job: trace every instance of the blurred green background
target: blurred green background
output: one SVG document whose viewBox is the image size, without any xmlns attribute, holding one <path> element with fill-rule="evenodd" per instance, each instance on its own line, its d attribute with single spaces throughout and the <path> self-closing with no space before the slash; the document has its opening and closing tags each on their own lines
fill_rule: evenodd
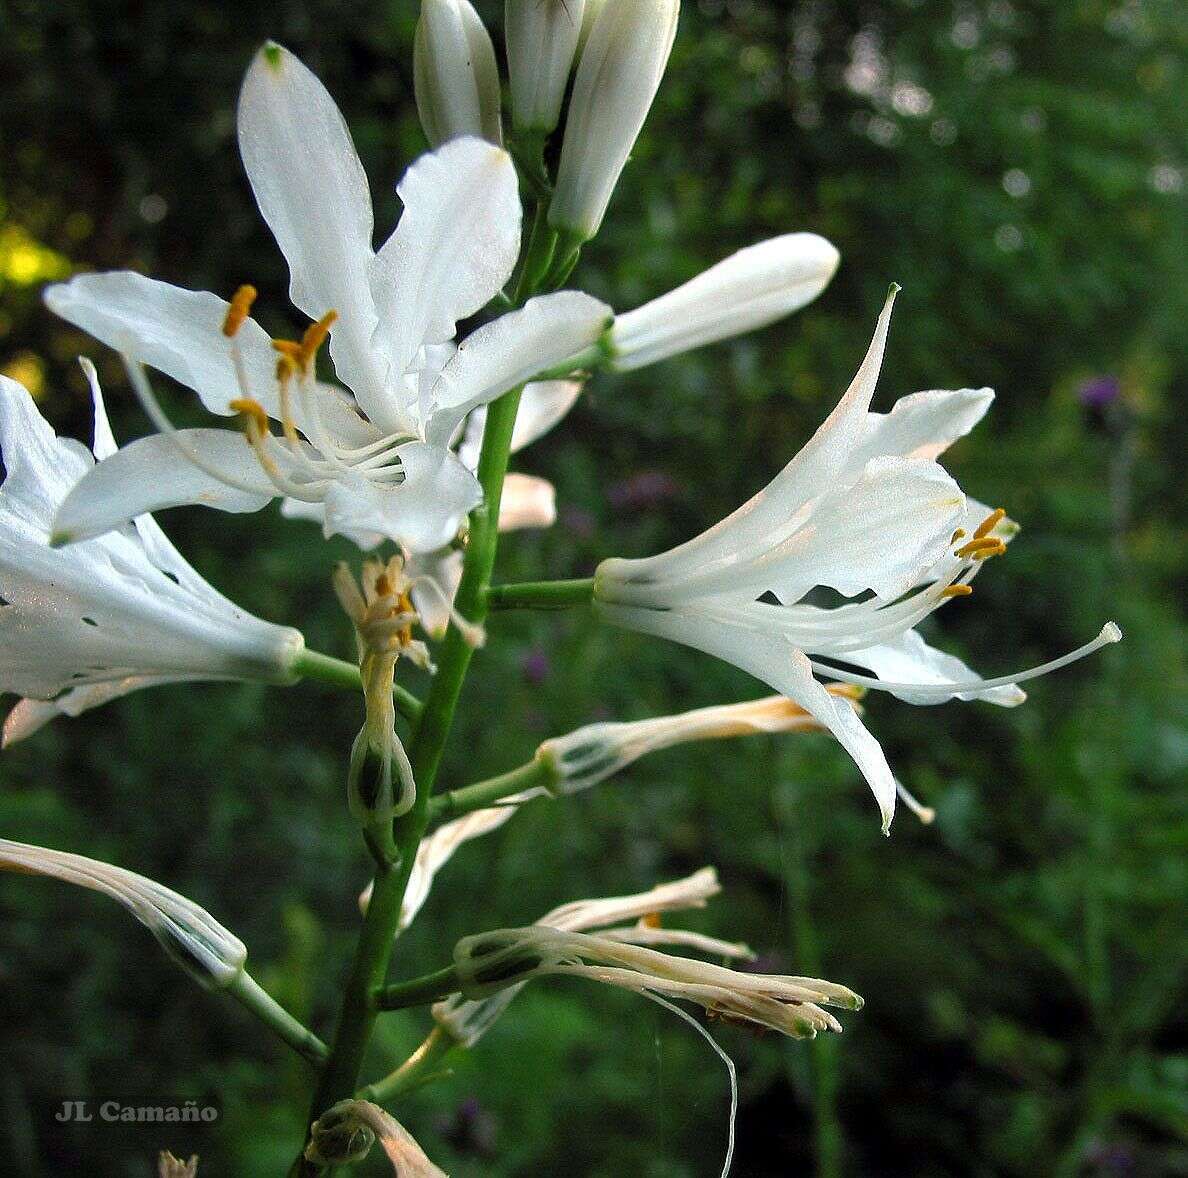
<svg viewBox="0 0 1188 1178">
<path fill-rule="evenodd" d="M 715 863 L 726 893 L 689 925 L 756 946 L 767 968 L 832 977 L 867 997 L 841 1038 L 804 1045 L 713 1027 L 740 1069 L 739 1175 L 1188 1175 L 1188 1058 L 1183 1017 L 1188 850 L 1183 603 L 1186 538 L 1185 9 L 1174 0 L 901 0 L 895 3 L 687 0 L 671 70 L 602 234 L 573 280 L 624 310 L 673 286 L 737 247 L 790 229 L 822 232 L 841 248 L 842 270 L 820 301 L 774 329 L 625 378 L 597 377 L 574 415 L 521 465 L 558 482 L 561 520 L 549 533 L 509 537 L 500 564 L 504 578 L 586 575 L 605 554 L 644 555 L 699 531 L 768 480 L 826 413 L 858 365 L 888 282 L 903 283 L 876 409 L 918 388 L 994 385 L 999 398 L 988 420 L 948 463 L 969 492 L 1010 510 L 1024 534 L 978 581 L 978 596 L 944 611 L 942 642 L 988 674 L 1045 661 L 1118 620 L 1126 642 L 1032 687 L 1022 710 L 868 700 L 868 720 L 904 781 L 939 812 L 930 829 L 902 810 L 888 841 L 854 765 L 824 736 L 765 738 L 661 753 L 570 804 L 535 804 L 452 862 L 395 960 L 402 977 L 441 965 L 458 935 L 533 919 L 564 899 L 627 892 Z M 259 285 L 266 324 L 285 328 L 287 272 L 252 204 L 234 146 L 234 103 L 241 74 L 261 39 L 276 36 L 314 67 L 343 106 L 371 176 L 382 235 L 396 217 L 395 180 L 424 146 L 410 95 L 413 0 L 190 0 L 186 4 L 10 0 L 0 6 L 0 369 L 27 382 L 59 431 L 87 436 L 87 401 L 74 355 L 96 357 L 121 437 L 148 432 L 115 361 L 41 308 L 40 285 L 79 269 L 132 267 L 195 289 Z M 2 755 L 2 833 L 118 861 L 192 896 L 246 939 L 257 977 L 326 1035 L 353 942 L 367 863 L 343 802 L 346 750 L 361 718 L 358 701 L 311 685 L 284 691 L 222 685 L 159 690 L 51 728 Z M 311 1077 L 238 1009 L 194 988 L 115 905 L 57 884 L 0 880 L 0 1172 L 145 1176 L 158 1147 L 202 1154 L 202 1175 L 282 1174 L 300 1136 Z M 409 1098 L 396 1113 L 452 1175 L 716 1175 L 724 1148 L 728 1082 L 706 1044 L 670 1015 L 630 996 L 574 983 L 531 987 L 452 1078 Z M 583 614 L 499 617 L 467 690 L 443 780 L 458 785 L 523 762 L 540 739 L 601 717 L 632 718 L 764 694 L 744 675 L 700 655 L 598 627 Z M 332 562 L 353 552 L 273 513 L 242 517 L 190 510 L 161 520 L 200 571 L 256 613 L 302 627 L 315 647 L 350 656 L 350 634 L 327 589 Z M 218 1105 L 216 1126 L 57 1125 L 52 1113 L 69 1100 Z M 385 1017 L 368 1071 L 386 1070 L 421 1040 L 427 1019 L 412 1013 Z M 180 392 L 169 401 L 180 419 L 199 420 Z M 503 6 L 478 0 L 494 31 Z"/>
</svg>

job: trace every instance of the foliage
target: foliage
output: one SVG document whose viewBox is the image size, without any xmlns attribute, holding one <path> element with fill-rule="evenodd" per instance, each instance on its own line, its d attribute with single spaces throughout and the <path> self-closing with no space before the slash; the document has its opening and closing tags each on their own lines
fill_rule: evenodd
<svg viewBox="0 0 1188 1178">
<path fill-rule="evenodd" d="M 1188 886 L 1182 783 L 1188 763 L 1184 685 L 1185 357 L 1183 15 L 1170 0 L 810 2 L 688 1 L 670 73 L 602 236 L 588 251 L 576 281 L 625 308 L 672 287 L 737 246 L 786 229 L 814 229 L 839 244 L 843 269 L 822 300 L 776 329 L 627 378 L 599 378 L 565 428 L 525 462 L 560 485 L 562 523 L 506 544 L 505 578 L 586 575 L 604 554 L 641 555 L 690 535 L 763 483 L 820 418 L 860 357 L 888 280 L 904 283 L 879 401 L 919 388 L 993 384 L 1000 397 L 987 425 L 953 454 L 961 484 L 1024 522 L 1023 537 L 945 617 L 945 642 L 998 672 L 1060 653 L 1115 616 L 1126 643 L 1035 687 L 1027 707 L 1009 714 L 971 704 L 927 710 L 873 700 L 869 718 L 907 783 L 939 812 L 931 829 L 901 813 L 889 842 L 850 761 L 821 737 L 770 738 L 662 753 L 572 803 L 538 803 L 454 861 L 396 957 L 402 977 L 440 966 L 438 945 L 482 928 L 529 921 L 563 899 L 629 891 L 713 862 L 727 889 L 699 927 L 753 944 L 772 963 L 852 984 L 869 1002 L 837 1043 L 776 1043 L 714 1028 L 741 1069 L 740 1174 L 1063 1175 L 1188 1173 L 1188 1057 L 1183 1052 L 1184 899 Z M 227 291 L 250 279 L 279 307 L 287 276 L 254 209 L 233 148 L 233 95 L 256 43 L 271 35 L 301 54 L 342 103 L 374 181 L 381 231 L 397 214 L 393 181 L 423 145 L 410 96 L 411 0 L 161 5 L 15 0 L 0 47 L 4 76 L 0 256 L 0 367 L 40 381 L 46 415 L 85 434 L 85 392 L 71 357 L 91 346 L 40 308 L 36 286 L 62 269 L 133 267 L 187 286 Z M 262 978 L 292 1008 L 324 1027 L 355 935 L 366 863 L 343 802 L 344 753 L 358 705 L 309 685 L 281 693 L 246 687 L 169 688 L 54 727 L 4 755 L 0 831 L 120 862 L 192 896 L 244 938 Z M 158 963 L 118 911 L 96 898 L 5 881 L 0 975 L 6 1075 L 0 1087 L 4 1172 L 144 1174 L 158 1147 L 201 1154 L 210 1173 L 280 1173 L 291 1157 L 308 1076 L 241 1016 Z M 725 1125 L 726 1077 L 689 1029 L 635 999 L 565 984 L 530 989 L 453 1078 L 413 1095 L 399 1115 L 452 1174 L 694 1175 L 714 1172 Z M 710 660 L 596 627 L 582 615 L 502 618 L 465 700 L 444 781 L 458 785 L 522 762 L 540 739 L 602 716 L 632 718 L 758 694 L 754 682 Z M 324 591 L 333 560 L 351 551 L 310 546 L 308 526 L 268 517 L 175 512 L 164 521 L 194 564 L 255 613 L 301 626 L 316 647 L 348 653 L 349 630 Z M 160 1140 L 156 1126 L 55 1125 L 61 1100 L 89 1098 L 133 1104 L 217 1103 L 222 1119 Z M 421 1016 L 387 1017 L 376 1053 L 394 1062 L 424 1034 Z M 96 352 L 126 437 L 145 430 L 110 358 Z M 1101 410 L 1077 394 L 1095 376 L 1117 377 L 1121 396 Z"/>
</svg>

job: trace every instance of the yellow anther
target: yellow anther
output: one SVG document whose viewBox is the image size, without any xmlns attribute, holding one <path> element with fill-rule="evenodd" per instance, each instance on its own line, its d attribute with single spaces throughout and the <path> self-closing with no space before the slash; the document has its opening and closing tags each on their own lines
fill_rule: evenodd
<svg viewBox="0 0 1188 1178">
<path fill-rule="evenodd" d="M 975 540 L 984 538 L 988 536 L 1006 516 L 1006 512 L 1002 507 L 992 512 L 978 527 L 975 531 L 973 537 Z"/>
<path fill-rule="evenodd" d="M 952 535 L 950 543 L 953 544 L 965 537 L 966 533 L 964 529 L 958 528 Z"/>
<path fill-rule="evenodd" d="M 1000 539 L 987 537 L 972 540 L 956 551 L 955 555 L 961 559 L 984 559 L 988 556 L 997 555 L 1005 551 L 1006 547 L 1005 543 Z"/>
<path fill-rule="evenodd" d="M 249 432 L 254 428 L 258 436 L 263 436 L 270 432 L 268 415 L 260 403 L 250 398 L 241 398 L 230 401 L 229 407 L 233 412 L 243 415 L 249 423 Z"/>
<path fill-rule="evenodd" d="M 238 289 L 232 299 L 225 317 L 223 327 L 223 334 L 229 338 L 233 338 L 238 332 L 249 315 L 250 309 L 257 297 L 257 289 L 250 285 L 242 285 Z"/>
<path fill-rule="evenodd" d="M 319 320 L 306 330 L 301 341 L 301 354 L 303 370 L 307 372 L 311 369 L 319 350 L 329 334 L 332 327 L 338 319 L 338 312 L 331 310 Z"/>
<path fill-rule="evenodd" d="M 940 595 L 942 599 L 949 599 L 961 597 L 967 597 L 973 595 L 973 587 L 967 584 L 955 584 L 944 589 Z"/>
<path fill-rule="evenodd" d="M 644 928 L 653 929 L 658 929 L 662 927 L 662 917 L 660 912 L 653 912 L 644 915 L 641 919 L 640 923 Z"/>
</svg>

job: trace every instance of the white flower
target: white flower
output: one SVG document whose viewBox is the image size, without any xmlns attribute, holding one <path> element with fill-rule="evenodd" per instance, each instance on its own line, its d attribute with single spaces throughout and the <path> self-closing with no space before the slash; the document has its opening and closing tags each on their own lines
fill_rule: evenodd
<svg viewBox="0 0 1188 1178">
<path fill-rule="evenodd" d="M 507 0 L 505 11 L 505 33 L 510 81 L 513 124 L 519 131 L 550 133 L 558 124 L 562 105 L 583 24 L 585 0 Z"/>
<path fill-rule="evenodd" d="M 480 17 L 468 0 L 423 0 L 414 43 L 414 91 L 422 126 L 431 145 L 435 147 L 457 137 L 471 136 L 485 139 L 496 145 L 502 144 L 500 83 L 494 48 Z"/>
<path fill-rule="evenodd" d="M 0 869 L 54 878 L 109 895 L 146 926 L 170 956 L 207 988 L 224 988 L 235 983 L 244 970 L 247 954 L 245 945 L 198 905 L 156 882 L 132 872 L 88 857 L 0 839 Z"/>
<path fill-rule="evenodd" d="M 823 727 L 806 709 L 779 695 L 738 704 L 713 706 L 682 713 L 633 722 L 606 722 L 589 725 L 557 738 L 548 739 L 538 749 L 537 758 L 545 760 L 554 770 L 558 779 L 548 792 L 564 795 L 575 793 L 600 783 L 647 754 L 679 744 L 701 740 L 730 738 L 742 735 L 818 731 Z M 831 695 L 855 700 L 859 689 L 835 683 L 825 688 Z"/>
<path fill-rule="evenodd" d="M 576 291 L 544 296 L 477 329 L 455 348 L 456 323 L 485 307 L 509 278 L 519 253 L 521 212 L 515 169 L 505 152 L 479 139 L 459 138 L 414 163 L 398 188 L 405 210 L 396 230 L 377 253 L 372 248 L 373 217 L 366 178 L 342 116 L 321 84 L 295 57 L 269 44 L 247 72 L 239 107 L 240 150 L 259 205 L 290 265 L 292 301 L 315 322 L 300 343 L 274 342 L 247 314 L 255 292 L 245 287 L 230 305 L 211 294 L 186 291 L 127 272 L 82 276 L 46 292 L 51 309 L 126 355 L 134 385 L 162 433 L 134 442 L 94 469 L 63 505 L 55 530 L 58 543 L 86 539 L 147 511 L 192 502 L 231 511 L 256 511 L 279 494 L 324 521 L 325 530 L 364 541 L 388 536 L 412 552 L 430 552 L 447 544 L 482 496 L 476 477 L 449 448 L 471 411 L 595 344 L 610 320 L 608 307 Z M 173 430 L 156 404 L 141 365 L 150 365 L 193 389 L 212 413 L 238 414 L 248 435 L 209 429 Z M 349 391 L 321 382 L 314 375 L 316 352 L 326 336 L 337 375 Z M 269 418 L 282 424 L 283 437 L 270 433 Z"/>
<path fill-rule="evenodd" d="M 957 659 L 929 647 L 912 628 L 948 600 L 972 593 L 971 581 L 987 557 L 1001 554 L 1018 528 L 1000 511 L 994 513 L 966 498 L 934 459 L 982 418 L 994 396 L 989 390 L 931 391 L 902 398 L 886 416 L 868 412 L 882 358 L 895 291 L 893 287 L 867 355 L 851 387 L 814 437 L 761 493 L 701 536 L 667 553 L 644 560 L 609 560 L 596 573 L 595 598 L 604 617 L 622 626 L 674 640 L 732 662 L 799 704 L 831 730 L 855 760 L 876 794 L 886 831 L 893 815 L 897 786 L 881 749 L 848 703 L 831 695 L 813 674 L 882 690 L 914 703 L 939 703 L 952 698 L 980 699 L 1009 706 L 1024 700 L 1017 683 L 1063 665 L 1121 637 L 1112 622 L 1095 641 L 1065 657 L 1026 672 L 982 681 Z M 858 600 L 829 609 L 802 600 L 819 586 Z"/>
<path fill-rule="evenodd" d="M 608 938 L 688 946 L 718 956 L 740 958 L 751 957 L 748 947 L 703 937 L 683 931 L 658 928 L 654 918 L 666 912 L 700 909 L 721 890 L 716 871 L 707 867 L 685 878 L 658 886 L 643 893 L 619 897 L 573 902 L 554 909 L 541 918 L 533 927 L 575 933 L 598 928 Z M 456 996 L 435 1005 L 432 1012 L 435 1019 L 457 1041 L 471 1048 L 506 1009 L 527 979 L 512 982 L 487 996 L 477 997 Z M 617 927 L 633 921 L 644 922 L 627 928 Z"/>
<path fill-rule="evenodd" d="M 840 254 L 828 241 L 812 233 L 796 233 L 765 241 L 737 252 L 679 288 L 646 305 L 616 318 L 610 340 L 613 367 L 622 371 L 632 370 L 680 353 L 763 327 L 807 305 L 825 289 L 837 268 Z"/>
<path fill-rule="evenodd" d="M 584 242 L 597 234 L 620 176 L 654 100 L 674 42 L 679 14 L 679 0 L 605 0 L 593 21 L 581 53 L 568 112 L 556 186 L 549 213 L 550 224 Z"/>
<path fill-rule="evenodd" d="M 56 437 L 22 385 L 0 376 L 0 449 L 7 474 L 0 493 L 0 690 L 26 696 L 11 712 L 3 728 L 6 745 L 31 733 L 58 713 L 73 715 L 143 686 L 172 682 L 245 679 L 279 683 L 295 682 L 294 664 L 305 646 L 300 632 L 256 619 L 219 594 L 179 554 L 150 516 L 138 516 L 132 525 L 61 551 L 48 547 L 51 521 L 71 487 L 115 448 L 93 367 L 84 362 L 95 400 L 95 457 L 81 443 Z"/>
</svg>

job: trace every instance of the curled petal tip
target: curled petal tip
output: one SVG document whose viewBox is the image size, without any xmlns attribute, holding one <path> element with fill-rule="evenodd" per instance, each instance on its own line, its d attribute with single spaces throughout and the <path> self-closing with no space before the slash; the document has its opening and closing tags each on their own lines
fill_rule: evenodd
<svg viewBox="0 0 1188 1178">
<path fill-rule="evenodd" d="M 275 41 L 269 40 L 261 47 L 260 56 L 271 69 L 278 72 L 282 68 L 285 52 L 284 48 Z"/>
<path fill-rule="evenodd" d="M 1115 622 L 1109 621 L 1102 629 L 1100 636 L 1101 640 L 1107 643 L 1116 643 L 1122 640 L 1123 634 L 1119 626 Z"/>
<path fill-rule="evenodd" d="M 892 301 L 902 289 L 901 285 L 896 282 L 892 282 L 888 288 L 887 299 Z"/>
</svg>

